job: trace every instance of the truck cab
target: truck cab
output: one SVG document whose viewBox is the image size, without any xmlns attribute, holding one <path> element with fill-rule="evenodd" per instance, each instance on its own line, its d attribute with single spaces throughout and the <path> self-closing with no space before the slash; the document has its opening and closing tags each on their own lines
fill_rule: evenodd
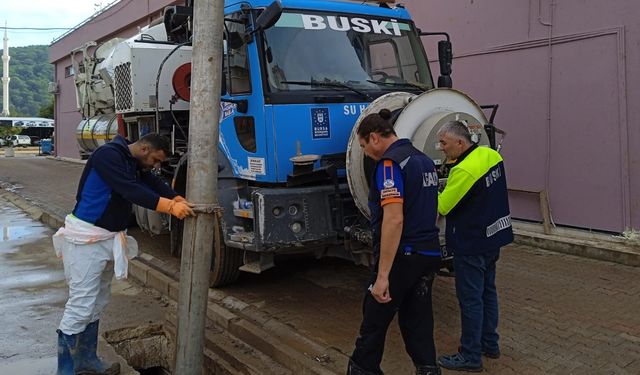
<svg viewBox="0 0 640 375">
<path fill-rule="evenodd" d="M 345 161 L 347 148 L 354 124 L 364 109 L 378 97 L 396 91 L 418 94 L 434 87 L 428 61 L 416 27 L 405 9 L 377 2 L 283 0 L 275 2 L 264 0 L 239 1 L 229 0 L 225 3 L 224 51 L 222 72 L 223 84 L 220 113 L 219 166 L 219 203 L 224 208 L 220 233 L 229 259 L 239 252 L 243 255 L 232 268 L 253 272 L 260 272 L 273 266 L 274 255 L 280 253 L 314 252 L 319 256 L 330 254 L 367 264 L 371 262 L 370 253 L 354 255 L 353 246 L 345 246 L 347 235 L 344 230 L 364 219 L 354 204 L 347 182 Z M 174 133 L 177 145 L 186 145 L 188 134 L 188 112 L 176 111 L 171 118 L 161 113 L 160 123 L 167 126 L 177 120 L 180 129 Z M 178 26 L 187 10 L 176 7 L 169 11 L 175 21 L 165 25 L 165 30 L 179 30 L 166 36 L 170 40 L 185 41 L 189 38 Z M 189 100 L 186 82 L 191 70 L 179 66 L 171 80 L 182 101 Z M 186 157 L 178 162 L 173 180 L 178 191 L 183 192 L 186 185 Z M 180 242 L 180 224 L 173 220 L 174 249 Z"/>
<path fill-rule="evenodd" d="M 421 92 L 433 88 L 428 62 L 414 25 L 405 9 L 382 7 L 377 3 L 365 4 L 348 2 L 284 0 L 282 13 L 275 25 L 258 33 L 237 47 L 226 42 L 223 71 L 227 81 L 224 98 L 235 102 L 223 104 L 221 148 L 231 161 L 235 177 L 273 184 L 290 183 L 296 155 L 316 155 L 315 168 L 343 157 L 353 124 L 363 109 L 378 96 L 395 91 Z M 254 1 L 253 10 L 245 10 L 247 2 L 231 1 L 225 9 L 227 40 L 246 38 L 261 7 L 269 5 L 267 1 Z M 339 174 L 344 176 L 344 165 L 338 165 Z"/>
</svg>

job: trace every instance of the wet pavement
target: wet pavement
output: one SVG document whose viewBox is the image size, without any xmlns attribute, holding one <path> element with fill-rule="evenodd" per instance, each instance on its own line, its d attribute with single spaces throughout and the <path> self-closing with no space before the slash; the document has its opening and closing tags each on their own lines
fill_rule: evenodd
<svg viewBox="0 0 640 375">
<path fill-rule="evenodd" d="M 26 368 L 19 369 L 24 365 L 34 366 L 43 370 L 55 367 L 55 322 L 59 319 L 67 296 L 65 288 L 64 274 L 60 264 L 52 251 L 50 240 L 51 230 L 31 219 L 14 206 L 4 200 L 0 200 L 0 276 L 0 315 L 3 329 L 0 333 L 0 373 L 5 374 L 29 373 Z M 38 359 L 37 363 L 33 363 L 33 359 Z M 36 373 L 53 373 L 49 371 Z"/>
<path fill-rule="evenodd" d="M 57 349 L 57 336 L 56 331 L 68 294 L 61 260 L 56 258 L 51 241 L 52 230 L 32 219 L 12 204 L 0 196 L 0 328 L 0 374 L 22 375 L 51 374 L 55 373 Z M 153 291 L 141 288 L 125 281 L 114 281 L 112 301 L 101 319 L 103 331 L 126 326 L 135 326 L 152 321 L 160 321 L 165 313 L 166 299 Z M 125 310 L 128 314 L 120 314 Z"/>
</svg>

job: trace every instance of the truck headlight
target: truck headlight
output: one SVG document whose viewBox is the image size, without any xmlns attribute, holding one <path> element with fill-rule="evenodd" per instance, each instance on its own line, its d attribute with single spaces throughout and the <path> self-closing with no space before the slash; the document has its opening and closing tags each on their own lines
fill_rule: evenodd
<svg viewBox="0 0 640 375">
<path fill-rule="evenodd" d="M 301 232 L 303 228 L 302 224 L 299 222 L 295 222 L 290 225 L 290 229 L 295 233 L 297 234 Z"/>
</svg>

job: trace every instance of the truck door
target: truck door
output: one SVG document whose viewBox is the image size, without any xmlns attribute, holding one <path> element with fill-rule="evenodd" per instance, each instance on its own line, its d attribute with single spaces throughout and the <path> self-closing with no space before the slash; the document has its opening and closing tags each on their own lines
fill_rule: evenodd
<svg viewBox="0 0 640 375">
<path fill-rule="evenodd" d="M 230 162 L 235 176 L 245 179 L 261 181 L 266 181 L 269 173 L 267 159 L 268 152 L 265 133 L 264 102 L 263 96 L 254 94 L 261 91 L 259 65 L 251 62 L 257 61 L 255 43 L 244 43 L 241 36 L 245 34 L 245 24 L 241 21 L 242 13 L 238 11 L 225 15 L 225 34 L 223 64 L 224 84 L 226 93 L 222 96 L 220 119 L 220 148 Z"/>
</svg>

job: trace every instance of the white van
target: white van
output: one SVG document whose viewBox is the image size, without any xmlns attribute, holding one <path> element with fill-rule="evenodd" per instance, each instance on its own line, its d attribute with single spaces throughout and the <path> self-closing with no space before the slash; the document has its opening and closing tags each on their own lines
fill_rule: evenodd
<svg viewBox="0 0 640 375">
<path fill-rule="evenodd" d="M 21 146 L 25 148 L 31 145 L 31 139 L 29 136 L 25 135 L 14 135 L 6 138 L 6 140 L 5 144 L 13 144 L 14 147 L 19 146 Z"/>
</svg>

